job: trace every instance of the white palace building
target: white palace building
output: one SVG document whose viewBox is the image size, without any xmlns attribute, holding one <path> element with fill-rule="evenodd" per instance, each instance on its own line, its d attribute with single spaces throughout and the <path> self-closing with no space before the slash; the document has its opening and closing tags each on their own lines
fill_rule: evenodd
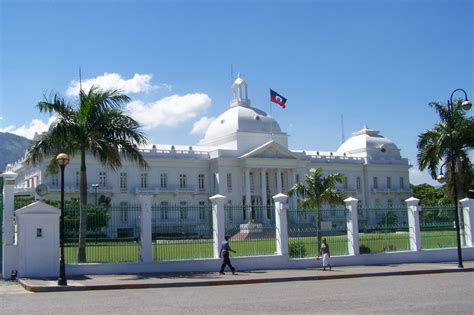
<svg viewBox="0 0 474 315">
<path fill-rule="evenodd" d="M 153 145 L 141 151 L 151 167 L 145 171 L 128 161 L 123 161 L 123 166 L 118 172 L 105 168 L 90 155 L 87 160 L 87 174 L 89 189 L 89 202 L 102 195 L 110 197 L 112 204 L 123 206 L 137 204 L 139 194 L 153 194 L 153 203 L 160 205 L 207 205 L 209 197 L 218 194 L 225 196 L 227 204 L 240 205 L 265 205 L 271 203 L 273 196 L 279 193 L 286 193 L 293 184 L 304 181 L 304 177 L 311 168 L 322 167 L 326 174 L 340 172 L 346 176 L 346 181 L 337 188 L 358 200 L 360 207 L 375 207 L 383 205 L 399 205 L 411 196 L 408 159 L 401 157 L 399 148 L 391 141 L 374 130 L 365 127 L 357 131 L 334 152 L 288 149 L 288 134 L 282 131 L 277 121 L 260 109 L 251 107 L 247 83 L 239 76 L 232 85 L 233 98 L 230 103 L 230 108 L 214 120 L 198 145 L 186 146 Z M 20 161 L 8 167 L 17 174 L 15 194 L 34 196 L 38 199 L 60 199 L 60 175 L 46 175 L 47 160 L 38 166 L 24 165 Z M 79 197 L 79 158 L 74 156 L 65 171 L 65 187 L 66 199 Z M 38 197 L 36 187 L 41 184 L 41 189 L 49 191 L 45 197 Z M 297 207 L 297 199 L 289 198 L 289 207 Z"/>
</svg>

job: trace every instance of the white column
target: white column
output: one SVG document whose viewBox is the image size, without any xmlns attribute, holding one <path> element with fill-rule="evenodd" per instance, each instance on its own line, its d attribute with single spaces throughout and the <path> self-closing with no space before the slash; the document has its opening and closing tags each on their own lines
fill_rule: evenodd
<svg viewBox="0 0 474 315">
<path fill-rule="evenodd" d="M 474 247 L 474 230 L 473 232 L 474 226 L 474 199 L 467 198 L 463 198 L 465 199 L 460 200 L 461 206 L 462 204 L 463 214 L 464 223 L 465 239 L 465 246 L 470 247 Z"/>
<path fill-rule="evenodd" d="M 251 201 L 250 182 L 250 170 L 249 168 L 245 168 L 245 196 L 246 210 L 245 208 L 246 214 L 246 219 L 248 220 L 252 219 L 250 217 L 250 213 Z"/>
<path fill-rule="evenodd" d="M 266 175 L 266 170 L 267 169 L 263 168 L 261 170 L 261 193 L 262 205 L 262 209 L 263 213 L 262 214 L 263 218 L 263 222 L 265 223 L 269 221 L 269 219 L 267 215 L 267 197 L 266 182 L 266 178 L 265 173 Z"/>
<path fill-rule="evenodd" d="M 359 241 L 358 236 L 359 238 L 358 223 L 358 211 L 357 206 L 358 200 L 352 197 L 350 197 L 344 200 L 346 206 L 347 212 L 346 220 L 347 226 L 348 248 L 349 255 L 359 255 Z"/>
<path fill-rule="evenodd" d="M 282 188 L 281 173 L 281 169 L 277 169 L 276 175 L 277 177 L 277 191 L 278 193 L 282 193 L 282 189 L 281 186 Z"/>
<path fill-rule="evenodd" d="M 297 170 L 295 169 L 291 169 L 291 187 L 289 187 L 289 188 L 293 187 L 296 183 L 296 176 Z M 290 200 L 292 208 L 295 209 L 297 208 L 297 198 L 296 194 L 291 197 L 291 200 Z"/>
<path fill-rule="evenodd" d="M 12 270 L 17 270 L 17 258 L 16 247 L 14 243 L 14 237 L 15 239 L 14 230 L 15 230 L 13 218 L 14 214 L 14 187 L 17 174 L 11 171 L 7 171 L 1 175 L 4 181 L 3 185 L 3 204 L 2 243 L 2 271 L 3 279 L 11 279 L 11 274 Z"/>
<path fill-rule="evenodd" d="M 152 222 L 151 207 L 152 195 L 139 195 L 140 205 L 141 205 L 140 222 L 140 230 L 141 228 L 140 241 L 141 249 L 140 253 L 142 262 L 149 262 L 153 261 L 152 254 Z"/>
<path fill-rule="evenodd" d="M 213 227 L 213 254 L 214 258 L 219 258 L 219 249 L 220 251 L 219 244 L 224 240 L 225 232 L 225 219 L 224 204 L 226 197 L 218 194 L 209 198 L 212 203 Z"/>
<path fill-rule="evenodd" d="M 288 239 L 287 216 L 287 202 L 288 196 L 280 193 L 272 197 L 275 203 L 275 223 L 276 227 L 275 231 L 276 235 L 276 245 L 277 255 L 288 255 Z"/>
<path fill-rule="evenodd" d="M 419 204 L 419 199 L 412 197 L 405 200 L 408 210 L 409 237 L 410 239 L 410 250 L 415 251 L 421 251 L 421 235 L 419 217 L 419 211 L 421 210 Z"/>
</svg>

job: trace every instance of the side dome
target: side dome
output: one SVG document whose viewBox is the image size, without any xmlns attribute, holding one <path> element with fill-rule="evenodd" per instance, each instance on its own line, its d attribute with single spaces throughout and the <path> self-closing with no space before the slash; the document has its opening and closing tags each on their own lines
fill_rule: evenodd
<svg viewBox="0 0 474 315">
<path fill-rule="evenodd" d="M 368 157 L 377 159 L 381 158 L 392 159 L 400 159 L 401 157 L 399 148 L 389 139 L 379 134 L 379 131 L 373 130 L 365 126 L 364 128 L 356 132 L 352 133 L 352 137 L 346 141 L 338 148 L 337 153 L 339 155 L 347 154 L 348 155 L 360 157 Z"/>
<path fill-rule="evenodd" d="M 208 128 L 202 141 L 202 143 L 213 143 L 218 140 L 229 136 L 236 133 L 264 133 L 268 134 L 273 133 L 277 134 L 281 133 L 281 128 L 277 122 L 265 112 L 255 108 L 239 106 L 236 106 L 229 109 L 213 121 Z"/>
</svg>

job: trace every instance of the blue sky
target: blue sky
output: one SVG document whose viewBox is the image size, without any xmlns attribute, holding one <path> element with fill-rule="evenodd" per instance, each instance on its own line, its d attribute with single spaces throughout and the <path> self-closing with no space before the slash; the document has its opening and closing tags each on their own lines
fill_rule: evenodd
<svg viewBox="0 0 474 315">
<path fill-rule="evenodd" d="M 202 132 L 207 123 L 228 109 L 231 96 L 231 66 L 247 80 L 252 106 L 270 112 L 269 87 L 288 98 L 286 110 L 274 105 L 272 112 L 283 130 L 289 133 L 290 148 L 327 151 L 336 150 L 341 143 L 341 114 L 344 118 L 345 138 L 365 124 L 394 141 L 413 165 L 411 179 L 412 183 L 430 182 L 428 175 L 416 172 L 416 135 L 437 123 L 437 115 L 426 105 L 433 100 L 446 101 L 455 88 L 464 88 L 474 99 L 473 72 L 474 5 L 472 1 L 445 0 L 419 1 L 144 1 L 111 0 L 97 1 L 21 1 L 1 0 L 0 26 L 1 32 L 0 131 L 29 136 L 47 127 L 49 116 L 39 113 L 35 106 L 45 93 L 55 91 L 67 96 L 74 93 L 80 64 L 84 83 L 120 87 L 134 100 L 128 109 L 144 126 L 151 143 L 178 144 L 195 144 L 203 137 Z"/>
</svg>

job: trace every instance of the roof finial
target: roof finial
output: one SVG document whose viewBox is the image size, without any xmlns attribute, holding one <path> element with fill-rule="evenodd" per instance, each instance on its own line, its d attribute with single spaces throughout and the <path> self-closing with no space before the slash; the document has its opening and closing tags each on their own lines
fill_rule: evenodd
<svg viewBox="0 0 474 315">
<path fill-rule="evenodd" d="M 240 78 L 241 77 L 240 72 L 238 72 L 237 77 Z"/>
<path fill-rule="evenodd" d="M 369 129 L 366 123 L 365 125 L 364 123 L 363 128 L 364 129 Z"/>
</svg>

